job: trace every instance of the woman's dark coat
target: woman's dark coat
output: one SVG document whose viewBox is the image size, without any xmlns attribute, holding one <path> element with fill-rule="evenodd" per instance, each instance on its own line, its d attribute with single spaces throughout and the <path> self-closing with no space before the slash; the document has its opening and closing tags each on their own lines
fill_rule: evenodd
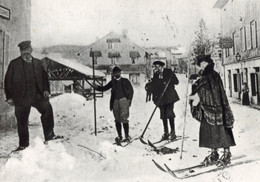
<svg viewBox="0 0 260 182">
<path fill-rule="evenodd" d="M 179 99 L 179 97 L 175 89 L 175 85 L 178 85 L 179 81 L 175 74 L 172 70 L 165 68 L 164 67 L 163 74 L 163 79 L 160 79 L 159 77 L 159 73 L 155 73 L 152 79 L 152 88 L 153 100 L 154 102 L 157 106 L 171 104 L 177 102 Z M 170 82 L 161 100 L 160 102 L 159 100 L 160 98 L 164 90 L 164 89 L 169 81 L 170 79 Z"/>
<path fill-rule="evenodd" d="M 203 116 L 207 122 L 211 125 L 224 125 L 227 127 L 233 127 L 234 117 L 228 102 L 221 78 L 218 73 L 214 70 L 214 64 L 209 64 L 205 69 L 201 75 L 201 78 L 195 82 L 193 93 L 197 92 L 200 99 L 200 104 L 199 102 L 203 115 Z"/>
<path fill-rule="evenodd" d="M 5 89 L 6 99 L 12 99 L 15 101 L 14 102 L 18 99 L 24 98 L 26 95 L 28 87 L 27 86 L 23 65 L 24 59 L 23 61 L 21 57 L 18 57 L 10 62 L 5 77 Z M 35 76 L 36 85 L 38 89 L 42 95 L 43 96 L 44 91 L 48 91 L 50 94 L 50 90 L 48 77 L 47 73 L 42 65 L 42 63 L 40 60 L 33 58 L 32 60 Z"/>
<path fill-rule="evenodd" d="M 113 110 L 113 106 L 115 99 L 115 95 L 116 81 L 117 83 L 116 79 L 112 79 L 109 83 L 104 86 L 97 86 L 99 87 L 95 90 L 102 91 L 106 91 L 110 89 L 111 89 L 110 108 L 111 112 Z M 122 78 L 121 76 L 122 86 L 123 90 L 127 99 L 128 100 L 130 101 L 129 106 L 130 106 L 132 101 L 134 90 L 133 92 L 133 88 L 129 80 L 125 78 Z"/>
</svg>

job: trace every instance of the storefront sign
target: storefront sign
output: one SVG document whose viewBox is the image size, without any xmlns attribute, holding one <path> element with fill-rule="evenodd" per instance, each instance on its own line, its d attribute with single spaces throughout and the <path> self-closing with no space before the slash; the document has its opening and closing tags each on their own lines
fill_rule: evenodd
<svg viewBox="0 0 260 182">
<path fill-rule="evenodd" d="M 219 42 L 220 48 L 232 48 L 233 46 L 233 39 L 231 38 L 225 37 L 227 38 L 221 38 Z"/>
<path fill-rule="evenodd" d="M 10 10 L 0 5 L 0 17 L 10 20 Z"/>
</svg>

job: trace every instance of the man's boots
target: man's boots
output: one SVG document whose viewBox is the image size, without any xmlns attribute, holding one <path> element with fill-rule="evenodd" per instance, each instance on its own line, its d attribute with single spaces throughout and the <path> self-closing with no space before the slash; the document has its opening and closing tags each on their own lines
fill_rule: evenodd
<svg viewBox="0 0 260 182">
<path fill-rule="evenodd" d="M 121 127 L 121 123 L 120 122 L 116 122 L 115 125 L 116 125 L 116 129 L 118 134 L 118 137 L 115 138 L 115 141 L 118 143 L 122 141 L 122 134 L 121 129 L 122 131 Z"/>
<path fill-rule="evenodd" d="M 169 140 L 175 140 L 177 137 L 175 133 L 175 131 L 171 131 L 170 135 L 169 136 Z"/>
</svg>

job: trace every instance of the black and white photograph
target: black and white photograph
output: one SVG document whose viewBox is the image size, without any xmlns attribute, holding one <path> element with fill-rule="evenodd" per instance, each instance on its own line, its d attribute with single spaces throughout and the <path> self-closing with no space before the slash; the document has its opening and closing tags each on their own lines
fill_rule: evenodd
<svg viewBox="0 0 260 182">
<path fill-rule="evenodd" d="M 159 182 L 163 181 L 212 182 L 258 182 L 260 178 L 260 83 L 260 0 L 0 0 L 0 182 Z"/>
</svg>

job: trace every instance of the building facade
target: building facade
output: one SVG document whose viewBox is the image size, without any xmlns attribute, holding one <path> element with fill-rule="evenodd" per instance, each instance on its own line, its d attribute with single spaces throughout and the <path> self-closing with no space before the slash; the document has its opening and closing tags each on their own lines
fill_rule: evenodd
<svg viewBox="0 0 260 182">
<path fill-rule="evenodd" d="M 13 108 L 9 107 L 5 102 L 4 86 L 3 82 L 5 73 L 10 60 L 14 59 L 20 55 L 19 50 L 17 46 L 19 42 L 30 39 L 31 35 L 31 0 L 23 0 L 15 1 L 5 0 L 1 0 L 0 3 L 0 127 L 5 127 L 3 126 L 7 125 L 11 123 L 5 121 L 13 120 Z"/>
<path fill-rule="evenodd" d="M 94 62 L 95 69 L 100 70 L 106 74 L 107 81 L 111 79 L 111 71 L 113 67 L 117 65 L 122 68 L 122 76 L 127 78 L 135 85 L 139 85 L 145 81 L 147 73 L 147 67 L 146 65 L 147 61 L 146 50 L 143 48 L 137 45 L 127 38 L 126 35 L 122 35 L 112 32 L 109 33 L 109 34 L 98 40 L 85 48 L 78 53 L 78 57 L 79 61 L 87 65 L 92 67 L 92 62 L 93 62 L 92 58 L 90 54 L 91 50 L 93 51 L 96 58 Z M 97 51 L 99 55 L 95 55 Z"/>
<path fill-rule="evenodd" d="M 219 8 L 221 11 L 221 25 L 222 37 L 233 41 L 230 47 L 222 49 L 223 55 L 223 60 L 225 83 L 226 88 L 228 95 L 239 100 L 241 99 L 242 83 L 247 83 L 249 88 L 249 95 L 251 104 L 260 104 L 260 1 L 250 0 L 217 0 L 215 4 L 214 8 Z"/>
</svg>

